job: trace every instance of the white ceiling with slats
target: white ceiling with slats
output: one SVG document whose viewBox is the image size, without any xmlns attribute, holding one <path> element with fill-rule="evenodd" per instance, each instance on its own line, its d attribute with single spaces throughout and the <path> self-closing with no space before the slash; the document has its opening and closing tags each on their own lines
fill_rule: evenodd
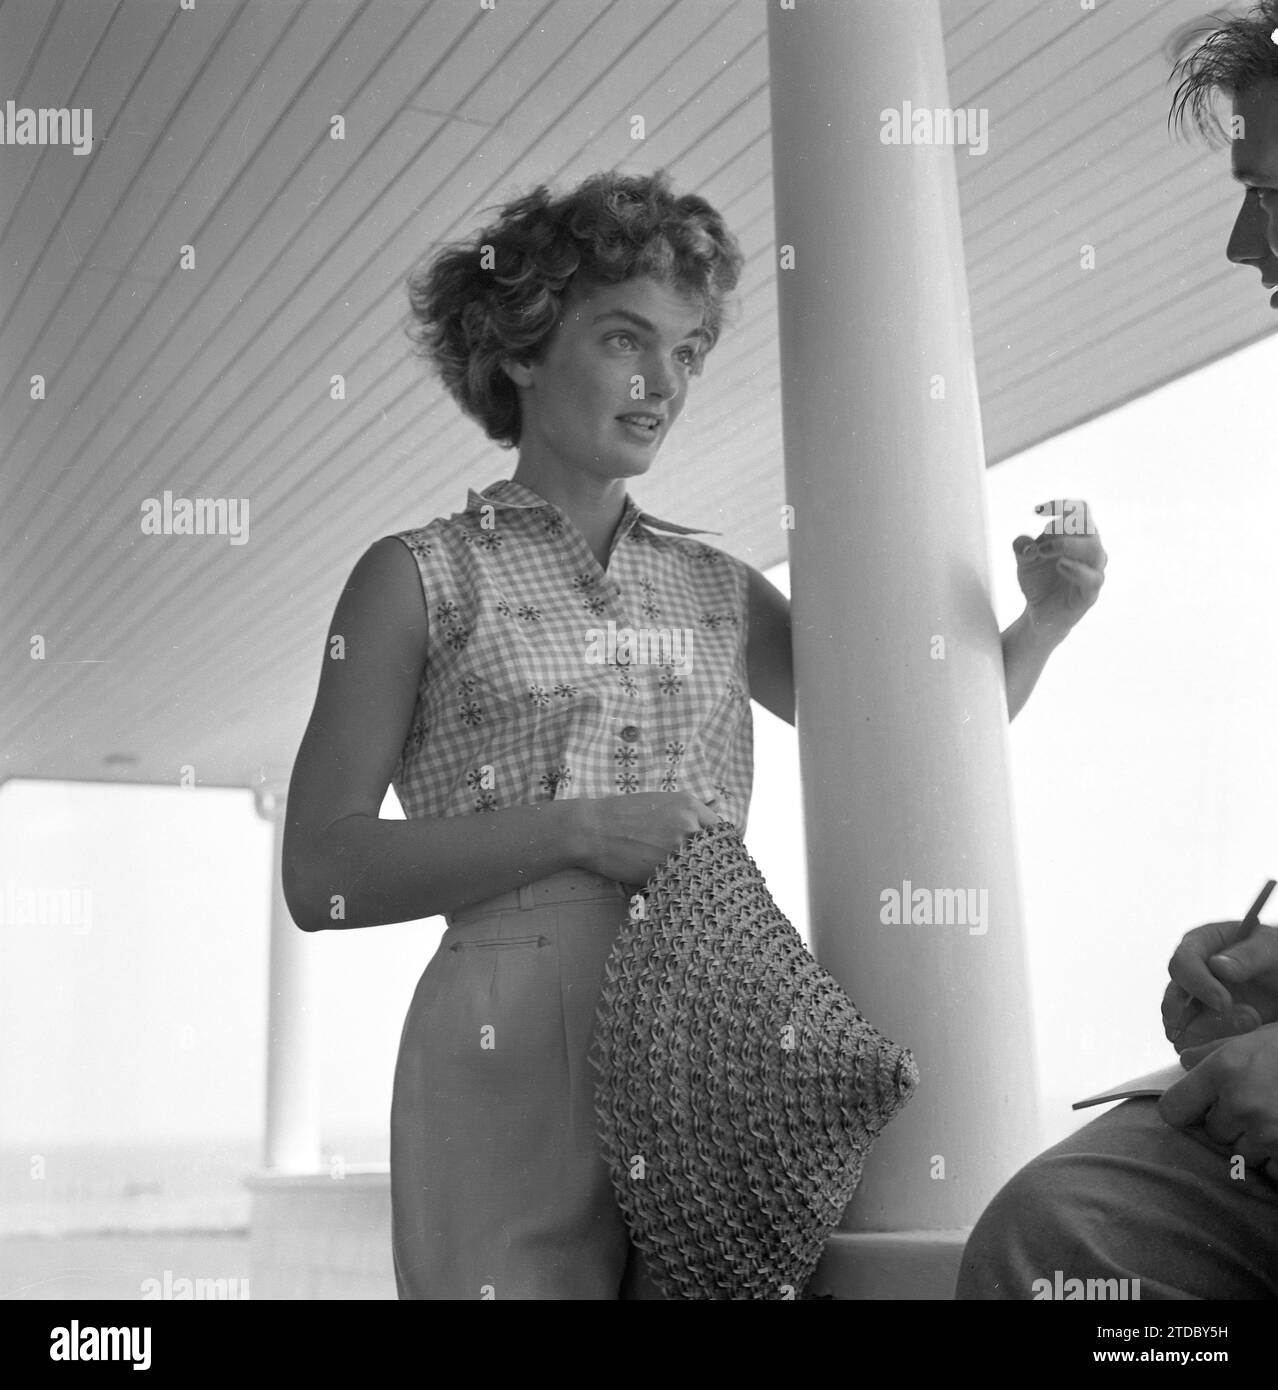
<svg viewBox="0 0 1278 1390">
<path fill-rule="evenodd" d="M 91 108 L 95 140 L 90 158 L 56 147 L 0 146 L 0 669 L 4 775 L 175 782 L 187 766 L 201 785 L 257 785 L 285 780 L 312 701 L 327 624 L 344 576 L 373 539 L 460 508 L 467 489 L 509 474 L 516 458 L 485 439 L 406 350 L 402 276 L 432 244 L 466 235 L 504 199 L 546 180 L 560 189 L 601 168 L 671 168 L 678 191 L 699 191 L 722 211 L 747 252 L 742 317 L 718 345 L 653 473 L 632 490 L 653 513 L 722 532 L 721 544 L 761 568 L 785 558 L 774 520 L 782 489 L 765 0 L 499 0 L 490 12 L 471 0 L 202 0 L 189 12 L 173 0 L 4 0 L 0 5 L 0 103 Z M 1089 13 L 1074 0 L 942 0 L 952 105 L 989 108 L 990 151 L 956 158 L 988 457 L 993 463 L 1278 328 L 1256 279 L 1222 257 L 1239 199 L 1223 153 L 1176 142 L 1166 131 L 1169 34 L 1205 7 L 1197 0 L 1106 0 Z M 164 494 L 249 499 L 250 540 L 141 534 L 141 504 Z M 1096 270 L 1079 269 L 1082 245 L 1096 247 Z M 329 399 L 332 375 L 346 377 L 346 400 Z M 647 139 L 631 140 L 634 113 L 645 116 Z M 35 374 L 46 379 L 46 399 L 30 399 Z M 330 139 L 331 117 L 344 118 L 345 140 Z"/>
</svg>

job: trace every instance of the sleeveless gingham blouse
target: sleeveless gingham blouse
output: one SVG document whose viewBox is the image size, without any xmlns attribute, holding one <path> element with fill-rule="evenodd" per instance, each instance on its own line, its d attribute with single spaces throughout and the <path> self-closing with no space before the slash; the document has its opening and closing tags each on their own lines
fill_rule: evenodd
<svg viewBox="0 0 1278 1390">
<path fill-rule="evenodd" d="M 397 535 L 416 558 L 428 610 L 428 645 L 411 726 L 391 781 L 408 818 L 473 814 L 535 802 L 657 791 L 688 791 L 745 831 L 752 783 L 752 728 L 746 658 L 748 630 L 747 567 L 737 559 L 691 538 L 702 533 L 643 514 L 628 494 L 605 570 L 567 515 L 526 487 L 504 479 L 477 493 L 470 489 L 465 511 Z"/>
</svg>

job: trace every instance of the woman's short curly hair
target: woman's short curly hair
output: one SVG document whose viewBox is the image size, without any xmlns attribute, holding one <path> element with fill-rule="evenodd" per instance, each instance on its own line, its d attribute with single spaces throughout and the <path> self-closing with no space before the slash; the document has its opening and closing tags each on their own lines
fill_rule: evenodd
<svg viewBox="0 0 1278 1390">
<path fill-rule="evenodd" d="M 569 287 L 576 281 L 589 288 L 645 276 L 688 295 L 701 309 L 705 335 L 693 370 L 695 374 L 738 306 L 733 296 L 745 261 L 739 244 L 715 209 L 697 194 L 673 195 L 667 170 L 660 169 L 642 176 L 601 171 L 558 198 L 544 184 L 500 208 L 500 218 L 468 239 L 439 248 L 411 271 L 406 282 L 412 312 L 407 331 L 418 353 L 432 365 L 459 406 L 505 448 L 515 447 L 521 438 L 518 392 L 501 365 L 502 359 L 541 361 L 562 314 Z"/>
</svg>

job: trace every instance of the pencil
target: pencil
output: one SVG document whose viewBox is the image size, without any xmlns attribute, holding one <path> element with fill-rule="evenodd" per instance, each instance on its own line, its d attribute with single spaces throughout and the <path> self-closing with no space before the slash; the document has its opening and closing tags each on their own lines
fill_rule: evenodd
<svg viewBox="0 0 1278 1390">
<path fill-rule="evenodd" d="M 1262 888 L 1242 921 L 1244 930 L 1240 939 L 1247 937 L 1259 926 L 1259 915 L 1277 884 L 1278 880 L 1268 879 Z M 1173 1046 L 1177 1045 L 1189 1026 L 1203 1011 L 1205 1007 L 1201 1001 L 1191 997 L 1187 1007 L 1187 1011 L 1173 1041 Z"/>
</svg>

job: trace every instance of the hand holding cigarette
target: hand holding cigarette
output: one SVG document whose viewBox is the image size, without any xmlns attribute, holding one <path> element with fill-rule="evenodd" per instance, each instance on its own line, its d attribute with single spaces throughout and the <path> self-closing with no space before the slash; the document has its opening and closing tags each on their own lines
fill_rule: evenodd
<svg viewBox="0 0 1278 1390">
<path fill-rule="evenodd" d="M 1050 642 L 1059 642 L 1095 603 L 1104 583 L 1108 557 L 1101 542 L 1090 507 L 1083 499 L 1062 498 L 1040 503 L 1034 510 L 1043 519 L 1043 531 L 1035 538 L 1020 534 L 1013 542 L 1020 586 L 1026 600 L 1028 617 L 1035 631 Z"/>
</svg>

